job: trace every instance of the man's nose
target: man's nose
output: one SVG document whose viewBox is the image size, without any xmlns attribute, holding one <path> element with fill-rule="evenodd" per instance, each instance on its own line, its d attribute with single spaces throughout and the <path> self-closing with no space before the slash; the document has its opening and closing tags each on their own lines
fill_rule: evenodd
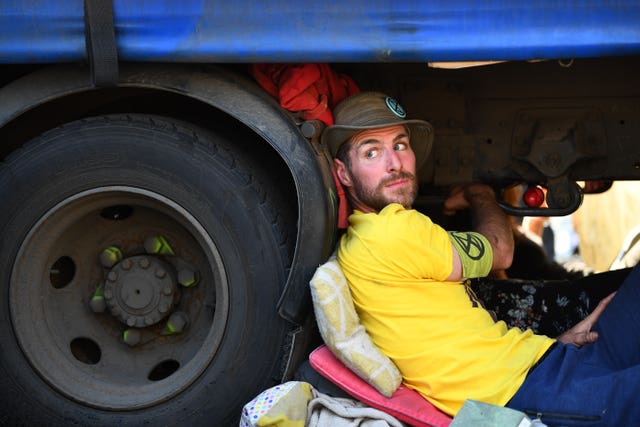
<svg viewBox="0 0 640 427">
<path fill-rule="evenodd" d="M 389 171 L 394 171 L 401 170 L 402 166 L 402 161 L 400 157 L 398 152 L 392 149 L 388 151 L 387 160 L 387 167 Z"/>
</svg>

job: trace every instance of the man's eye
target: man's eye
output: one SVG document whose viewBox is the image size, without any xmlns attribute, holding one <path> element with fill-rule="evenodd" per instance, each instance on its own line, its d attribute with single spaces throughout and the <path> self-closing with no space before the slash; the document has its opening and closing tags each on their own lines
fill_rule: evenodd
<svg viewBox="0 0 640 427">
<path fill-rule="evenodd" d="M 369 159 L 373 158 L 377 155 L 377 151 L 375 150 L 367 150 L 365 153 L 365 157 Z"/>
<path fill-rule="evenodd" d="M 407 149 L 408 148 L 408 144 L 404 142 L 399 142 L 401 143 L 396 143 L 394 146 L 394 150 L 397 151 L 403 151 Z"/>
</svg>

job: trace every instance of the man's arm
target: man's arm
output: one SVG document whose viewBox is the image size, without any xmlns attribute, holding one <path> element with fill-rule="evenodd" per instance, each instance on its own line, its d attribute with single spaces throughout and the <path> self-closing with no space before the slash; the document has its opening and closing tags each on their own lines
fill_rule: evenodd
<svg viewBox="0 0 640 427">
<path fill-rule="evenodd" d="M 493 257 L 492 270 L 502 270 L 508 268 L 512 263 L 514 245 L 512 229 L 507 217 L 497 203 L 495 194 L 490 187 L 482 184 L 471 184 L 464 186 L 456 187 L 445 201 L 444 206 L 446 211 L 450 212 L 470 208 L 472 213 L 473 229 L 488 239 L 493 251 Z M 462 269 L 460 257 L 454 246 L 454 257 L 453 270 L 449 280 L 459 280 L 462 276 Z"/>
</svg>

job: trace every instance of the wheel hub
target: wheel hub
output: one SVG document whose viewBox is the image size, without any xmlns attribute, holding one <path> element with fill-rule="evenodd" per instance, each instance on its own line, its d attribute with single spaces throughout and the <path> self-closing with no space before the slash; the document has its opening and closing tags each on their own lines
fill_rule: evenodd
<svg viewBox="0 0 640 427">
<path fill-rule="evenodd" d="M 178 299 L 178 290 L 176 274 L 172 265 L 155 256 L 147 255 L 140 255 L 126 258 L 114 265 L 107 273 L 104 288 L 104 299 L 111 314 L 123 323 L 131 327 L 147 327 L 158 323 L 170 314 Z"/>
</svg>

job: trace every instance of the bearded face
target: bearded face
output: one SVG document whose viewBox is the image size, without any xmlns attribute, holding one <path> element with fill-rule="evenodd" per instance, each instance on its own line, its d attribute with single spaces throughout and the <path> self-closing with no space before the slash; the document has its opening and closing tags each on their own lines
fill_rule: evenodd
<svg viewBox="0 0 640 427">
<path fill-rule="evenodd" d="M 353 183 L 353 191 L 356 198 L 361 202 L 378 212 L 391 203 L 396 203 L 400 204 L 407 209 L 411 208 L 417 196 L 418 187 L 415 175 L 408 172 L 398 172 L 381 179 L 379 183 L 374 186 L 355 177 Z"/>
<path fill-rule="evenodd" d="M 337 174 L 341 182 L 347 189 L 353 208 L 365 212 L 378 212 L 391 203 L 397 203 L 409 209 L 412 205 L 417 195 L 417 182 L 415 174 L 415 156 L 409 142 L 409 133 L 404 126 L 398 125 L 385 128 L 366 130 L 354 135 L 345 149 L 344 161 L 336 159 Z"/>
</svg>

